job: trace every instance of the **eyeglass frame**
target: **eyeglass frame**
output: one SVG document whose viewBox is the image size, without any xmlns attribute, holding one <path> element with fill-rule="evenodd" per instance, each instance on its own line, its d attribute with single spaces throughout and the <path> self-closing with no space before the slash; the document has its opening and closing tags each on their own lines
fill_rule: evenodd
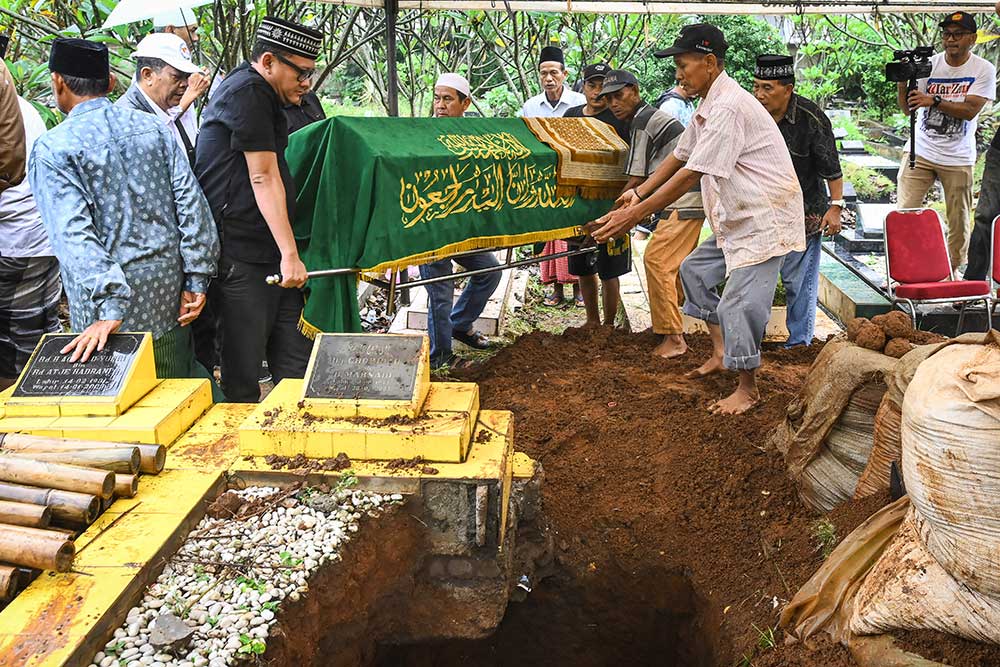
<svg viewBox="0 0 1000 667">
<path fill-rule="evenodd" d="M 947 41 L 950 39 L 959 40 L 967 36 L 977 34 L 977 31 L 969 31 L 950 31 L 942 31 L 942 41 Z"/>
<path fill-rule="evenodd" d="M 299 66 L 277 53 L 272 53 L 272 55 L 280 62 L 295 70 L 297 74 L 297 81 L 300 83 L 311 80 L 317 75 L 317 68 L 310 69 L 306 69 Z"/>
</svg>

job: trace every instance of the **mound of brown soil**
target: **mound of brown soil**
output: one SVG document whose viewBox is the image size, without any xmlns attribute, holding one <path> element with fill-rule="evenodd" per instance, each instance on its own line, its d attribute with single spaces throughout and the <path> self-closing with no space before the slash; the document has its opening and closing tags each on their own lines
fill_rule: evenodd
<svg viewBox="0 0 1000 667">
<path fill-rule="evenodd" d="M 890 500 L 886 493 L 843 504 L 825 517 L 812 514 L 798 499 L 780 455 L 763 447 L 802 382 L 820 347 L 766 350 L 759 376 L 762 403 L 744 416 L 725 417 L 708 414 L 707 406 L 733 389 L 735 376 L 685 379 L 711 350 L 707 337 L 689 337 L 690 352 L 679 360 L 665 360 L 649 355 L 655 341 L 653 335 L 571 330 L 561 336 L 532 332 L 479 367 L 462 373 L 462 380 L 479 382 L 483 409 L 506 409 L 515 412 L 515 446 L 544 464 L 543 507 L 555 533 L 560 571 L 554 578 L 536 583 L 526 602 L 512 603 L 497 632 L 488 639 L 382 649 L 378 665 L 456 667 L 472 665 L 666 665 L 681 667 L 750 664 L 760 667 L 849 667 L 856 665 L 845 648 L 820 638 L 813 647 L 784 644 L 782 631 L 774 630 L 781 608 L 822 563 L 817 524 L 824 520 L 834 529 L 830 547 Z M 1000 664 L 967 660 L 954 665 Z M 946 647 L 959 640 L 940 638 Z"/>
</svg>

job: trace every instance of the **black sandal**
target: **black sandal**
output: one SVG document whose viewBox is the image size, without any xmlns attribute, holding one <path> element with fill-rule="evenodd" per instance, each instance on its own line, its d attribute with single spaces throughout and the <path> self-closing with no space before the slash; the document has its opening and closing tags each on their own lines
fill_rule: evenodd
<svg viewBox="0 0 1000 667">
<path fill-rule="evenodd" d="M 472 348 L 480 350 L 485 350 L 490 348 L 491 344 L 488 338 L 480 332 L 475 330 L 471 330 L 468 332 L 453 331 L 452 338 L 459 341 Z"/>
</svg>

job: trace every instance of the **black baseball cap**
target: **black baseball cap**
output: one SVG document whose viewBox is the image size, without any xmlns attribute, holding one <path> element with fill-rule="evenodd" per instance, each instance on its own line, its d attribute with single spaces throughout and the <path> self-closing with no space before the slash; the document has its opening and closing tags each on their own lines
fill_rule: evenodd
<svg viewBox="0 0 1000 667">
<path fill-rule="evenodd" d="M 939 23 L 939 27 L 943 28 L 949 25 L 956 25 L 975 33 L 978 29 L 975 19 L 971 14 L 959 11 L 948 15 L 944 20 Z"/>
<path fill-rule="evenodd" d="M 584 81 L 588 81 L 595 78 L 604 78 L 611 70 L 609 65 L 602 63 L 598 63 L 585 66 L 582 71 L 582 76 Z"/>
<path fill-rule="evenodd" d="M 686 25 L 682 28 L 672 47 L 664 50 L 654 52 L 655 56 L 660 58 L 673 56 L 685 53 L 699 53 L 704 55 L 713 54 L 717 56 L 724 56 L 729 46 L 721 30 L 712 24 L 703 23 Z"/>
<path fill-rule="evenodd" d="M 629 85 L 639 86 L 638 81 L 634 74 L 625 70 L 611 70 L 605 75 L 603 87 L 601 93 L 601 97 L 618 91 Z"/>
</svg>

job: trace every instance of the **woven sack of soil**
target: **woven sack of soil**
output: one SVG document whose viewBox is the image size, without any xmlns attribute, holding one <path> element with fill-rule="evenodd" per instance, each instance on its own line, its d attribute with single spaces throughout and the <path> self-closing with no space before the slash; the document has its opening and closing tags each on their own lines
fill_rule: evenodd
<svg viewBox="0 0 1000 667">
<path fill-rule="evenodd" d="M 892 462 L 901 460 L 902 445 L 901 429 L 902 404 L 906 390 L 922 362 L 945 347 L 954 344 L 977 344 L 982 341 L 983 333 L 969 333 L 945 342 L 917 346 L 901 358 L 894 368 L 886 377 L 887 389 L 875 417 L 874 442 L 867 466 L 858 481 L 854 496 L 857 499 L 888 490 L 890 481 L 890 466 Z"/>
<path fill-rule="evenodd" d="M 913 508 L 912 515 L 860 588 L 850 629 L 858 633 L 883 631 L 895 628 L 932 629 L 976 640 L 1000 643 L 1000 570 L 997 566 L 997 555 L 1000 551 L 1000 343 L 1000 337 L 993 333 L 981 337 L 982 345 L 954 344 L 942 349 L 921 364 L 905 394 L 902 417 L 903 473 Z"/>
<path fill-rule="evenodd" d="M 857 482 L 867 463 L 872 447 L 875 415 L 886 389 L 884 377 L 895 365 L 897 360 L 877 352 L 855 346 L 843 338 L 836 338 L 827 343 L 814 362 L 800 392 L 787 407 L 785 420 L 777 427 L 770 443 L 784 455 L 790 477 L 797 482 L 800 496 L 807 505 L 819 511 L 828 511 L 853 496 Z"/>
<path fill-rule="evenodd" d="M 928 550 L 921 539 L 921 520 L 916 508 L 912 507 L 894 539 L 869 573 L 857 591 L 848 627 L 851 632 L 858 635 L 880 634 L 900 629 L 929 629 L 978 641 L 1000 643 L 1000 598 L 971 590 L 953 577 Z"/>
</svg>

